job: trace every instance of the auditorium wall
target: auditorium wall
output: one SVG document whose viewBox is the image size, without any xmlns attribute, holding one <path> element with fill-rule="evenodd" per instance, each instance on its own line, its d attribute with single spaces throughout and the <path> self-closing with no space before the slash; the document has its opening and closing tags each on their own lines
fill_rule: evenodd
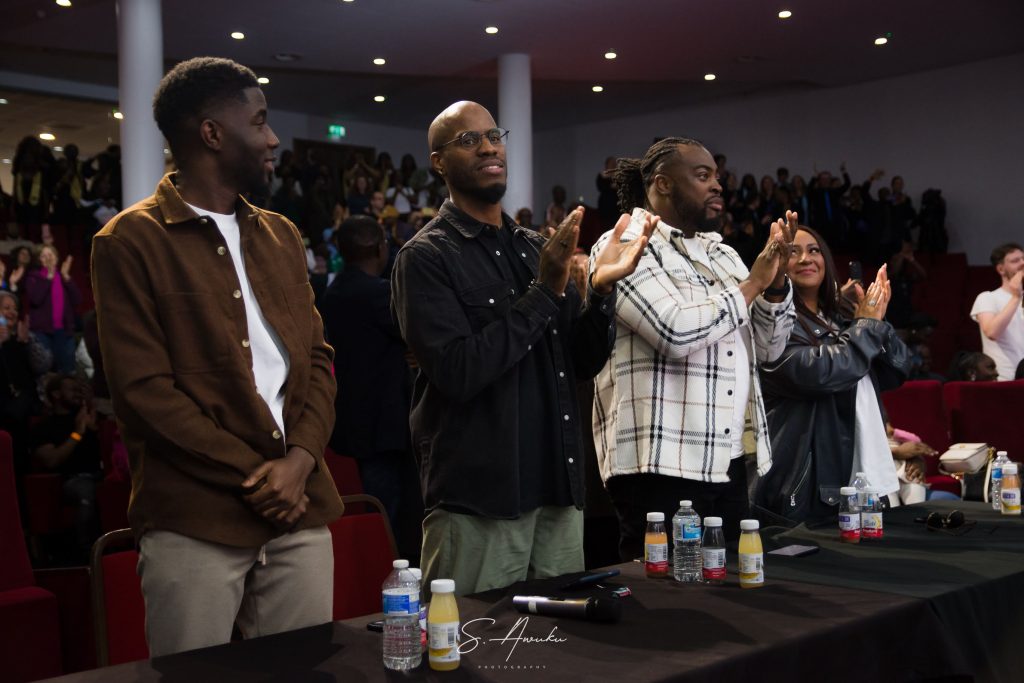
<svg viewBox="0 0 1024 683">
<path fill-rule="evenodd" d="M 655 136 L 679 135 L 699 138 L 713 151 L 728 154 L 728 168 L 761 176 L 783 165 L 807 177 L 815 166 L 835 172 L 845 159 L 854 182 L 861 182 L 877 167 L 887 170 L 886 183 L 893 174 L 902 175 L 917 207 L 923 189 L 940 187 L 947 202 L 952 251 L 967 251 L 970 263 L 985 264 L 992 245 L 1009 240 L 1023 241 L 1020 190 L 1024 177 L 1024 77 L 1024 53 L 1007 57 L 841 88 L 754 96 L 541 132 L 535 142 L 535 211 L 541 212 L 550 200 L 550 187 L 557 182 L 567 187 L 570 197 L 584 196 L 589 205 L 596 204 L 595 178 L 607 156 L 640 156 Z M 613 86 L 600 96 L 615 96 Z"/>
</svg>

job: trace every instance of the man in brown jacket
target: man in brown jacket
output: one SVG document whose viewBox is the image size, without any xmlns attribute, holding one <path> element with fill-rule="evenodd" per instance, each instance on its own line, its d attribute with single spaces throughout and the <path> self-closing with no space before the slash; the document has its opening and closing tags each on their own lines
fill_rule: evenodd
<svg viewBox="0 0 1024 683">
<path fill-rule="evenodd" d="M 339 516 L 343 507 L 322 457 L 334 420 L 333 350 L 324 342 L 321 319 L 314 309 L 299 232 L 285 217 L 255 208 L 240 197 L 264 184 L 279 141 L 267 123 L 266 101 L 251 70 L 226 59 L 197 58 L 179 64 L 164 77 L 154 99 L 154 116 L 171 148 L 179 170 L 163 178 L 153 195 L 120 213 L 94 238 L 92 268 L 101 346 L 115 411 L 130 457 L 133 480 L 129 519 L 140 548 L 139 570 L 146 606 L 146 631 L 152 656 L 229 642 L 234 621 L 248 638 L 331 621 L 333 557 L 328 523 Z"/>
</svg>

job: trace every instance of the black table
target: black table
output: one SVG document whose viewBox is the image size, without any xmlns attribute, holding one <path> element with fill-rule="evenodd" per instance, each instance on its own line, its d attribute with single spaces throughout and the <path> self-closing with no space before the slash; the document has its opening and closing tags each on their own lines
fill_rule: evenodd
<svg viewBox="0 0 1024 683">
<path fill-rule="evenodd" d="M 803 558 L 767 557 L 765 587 L 743 591 L 736 583 L 734 552 L 725 586 L 687 585 L 644 578 L 640 564 L 621 564 L 622 575 L 592 592 L 604 594 L 617 585 L 629 585 L 634 595 L 625 599 L 622 623 L 610 625 L 518 614 L 510 605 L 513 594 L 557 594 L 562 580 L 537 581 L 458 600 L 464 629 L 462 667 L 454 673 L 436 673 L 424 666 L 407 674 L 385 671 L 381 662 L 381 635 L 365 630 L 369 617 L 63 677 L 62 681 L 358 681 L 381 680 L 515 681 L 578 680 L 699 681 L 858 681 L 952 680 L 1024 681 L 1020 616 L 1024 603 L 1024 522 L 999 517 L 977 504 L 959 506 L 979 522 L 967 533 L 957 536 L 927 530 L 912 519 L 944 506 L 925 505 L 888 512 L 885 540 L 853 546 L 838 543 L 836 529 L 765 530 L 765 549 L 792 542 L 820 544 L 819 553 Z"/>
</svg>

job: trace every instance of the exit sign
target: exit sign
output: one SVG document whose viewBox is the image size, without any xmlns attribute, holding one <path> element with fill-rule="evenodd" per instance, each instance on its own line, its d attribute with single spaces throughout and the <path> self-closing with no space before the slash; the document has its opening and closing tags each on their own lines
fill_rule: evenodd
<svg viewBox="0 0 1024 683">
<path fill-rule="evenodd" d="M 342 138 L 346 136 L 346 130 L 344 126 L 336 124 L 328 125 L 328 137 L 334 139 L 338 139 Z"/>
</svg>

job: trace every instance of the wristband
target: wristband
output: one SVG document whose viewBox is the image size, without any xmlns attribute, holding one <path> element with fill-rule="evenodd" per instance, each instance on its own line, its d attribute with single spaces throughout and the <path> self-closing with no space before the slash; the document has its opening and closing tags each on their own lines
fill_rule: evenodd
<svg viewBox="0 0 1024 683">
<path fill-rule="evenodd" d="M 83 438 L 82 435 L 75 431 L 71 431 L 69 438 L 74 441 L 77 442 L 81 442 Z"/>
<path fill-rule="evenodd" d="M 790 286 L 790 282 L 788 276 L 784 276 L 784 282 L 782 287 L 775 288 L 771 287 L 764 290 L 764 294 L 768 296 L 785 296 L 789 292 Z"/>
</svg>

